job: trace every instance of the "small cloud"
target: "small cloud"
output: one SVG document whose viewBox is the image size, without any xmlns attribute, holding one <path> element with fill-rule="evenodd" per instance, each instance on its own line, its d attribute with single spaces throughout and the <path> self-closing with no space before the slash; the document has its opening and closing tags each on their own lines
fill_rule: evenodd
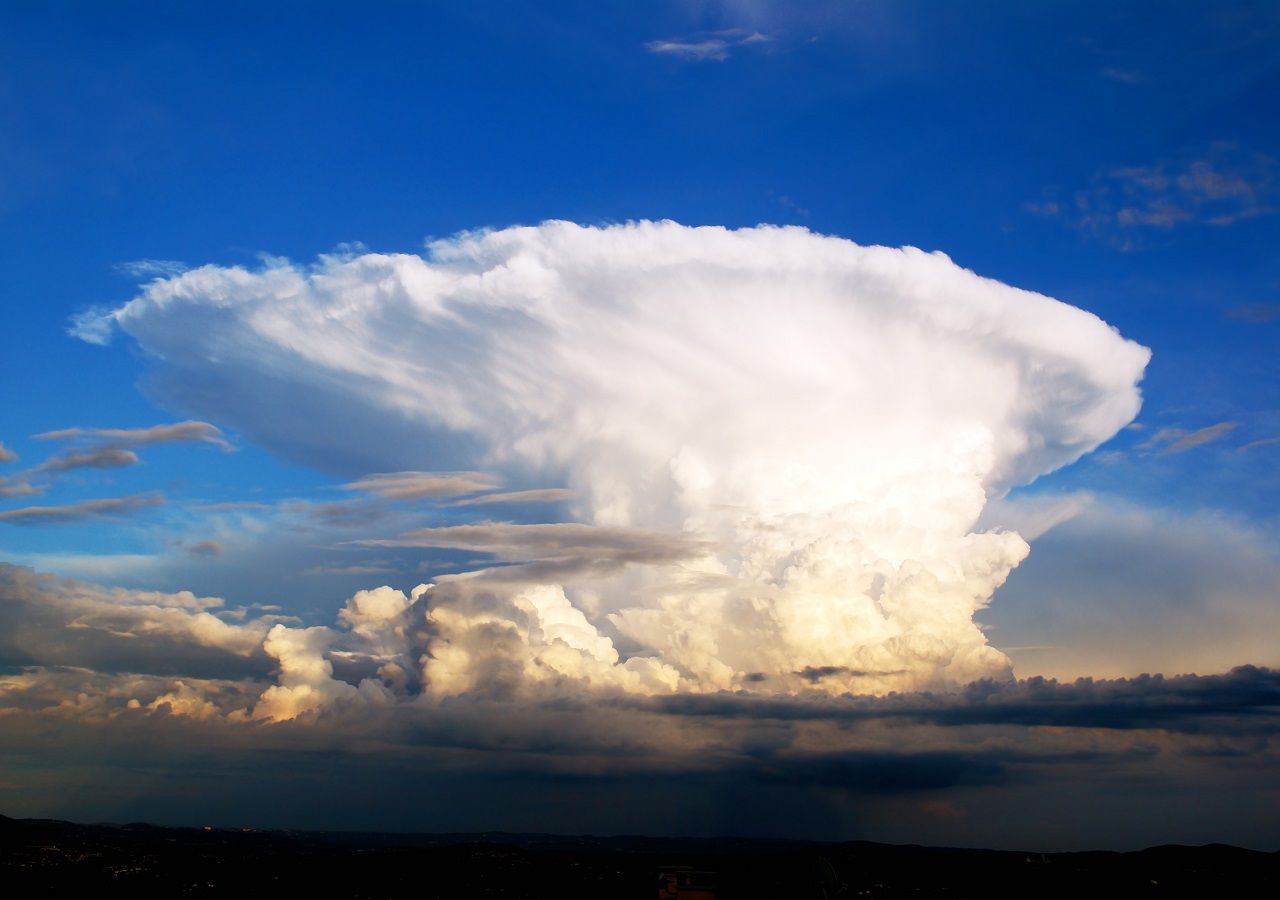
<svg viewBox="0 0 1280 900">
<path fill-rule="evenodd" d="M 31 470 L 31 474 L 57 474 L 78 469 L 97 469 L 122 468 L 138 464 L 139 458 L 131 451 L 116 447 L 102 447 L 84 451 L 70 450 L 46 460 L 38 466 Z"/>
<path fill-rule="evenodd" d="M 73 523 L 83 521 L 125 515 L 138 510 L 164 505 L 166 501 L 163 495 L 157 492 L 122 497 L 88 500 L 63 506 L 28 507 L 0 512 L 0 521 L 26 526 Z"/>
<path fill-rule="evenodd" d="M 212 444 L 229 453 L 235 449 L 226 439 L 220 429 L 208 422 L 190 421 L 131 429 L 107 429 L 74 427 L 41 433 L 33 436 L 40 440 L 69 441 L 86 441 L 102 447 L 125 448 L 174 443 L 198 442 Z"/>
<path fill-rule="evenodd" d="M 373 564 L 357 565 L 318 565 L 305 570 L 302 574 L 312 576 L 357 575 L 382 575 L 394 570 L 388 565 Z"/>
<path fill-rule="evenodd" d="M 359 502 L 346 502 L 316 503 L 300 501 L 284 506 L 284 512 L 303 514 L 315 521 L 328 526 L 347 527 L 371 524 L 387 516 L 387 510 L 380 506 Z"/>
<path fill-rule="evenodd" d="M 810 210 L 802 206 L 789 196 L 784 194 L 776 197 L 777 202 L 779 206 L 796 214 L 805 218 L 809 218 L 811 214 Z"/>
<path fill-rule="evenodd" d="M 717 39 L 710 39 L 702 41 L 658 40 L 648 42 L 644 45 L 650 53 L 669 55 L 692 61 L 704 61 L 708 60 L 723 61 L 729 57 L 729 46 L 725 41 Z"/>
<path fill-rule="evenodd" d="M 721 31 L 647 42 L 644 46 L 649 53 L 665 55 L 692 62 L 715 61 L 721 62 L 727 60 L 735 48 L 769 43 L 773 40 L 773 36 L 757 32 L 748 32 L 742 29 L 730 29 Z"/>
<path fill-rule="evenodd" d="M 1223 422 L 1192 431 L 1180 428 L 1162 428 L 1146 441 L 1139 445 L 1142 449 L 1158 449 L 1163 454 L 1175 454 L 1187 451 L 1221 439 L 1238 426 L 1238 422 Z"/>
<path fill-rule="evenodd" d="M 1097 451 L 1088 458 L 1096 464 L 1105 465 L 1115 465 L 1124 462 L 1127 458 L 1126 452 L 1119 450 Z"/>
<path fill-rule="evenodd" d="M 23 476 L 9 478 L 0 477 L 0 498 L 28 496 L 41 493 L 44 488 L 31 485 Z"/>
<path fill-rule="evenodd" d="M 113 267 L 116 272 L 127 277 L 134 278 L 159 277 L 163 278 L 174 277 L 188 271 L 190 267 L 185 263 L 174 260 L 152 259 L 141 259 L 117 264 Z"/>
<path fill-rule="evenodd" d="M 1237 450 L 1238 453 L 1242 453 L 1268 446 L 1280 445 L 1280 437 L 1270 437 L 1249 442 L 1241 446 Z"/>
<path fill-rule="evenodd" d="M 1075 191 L 1066 199 L 1052 190 L 1039 200 L 1023 204 L 1025 210 L 1034 215 L 1061 219 L 1082 233 L 1104 240 L 1123 252 L 1141 247 L 1146 232 L 1171 230 L 1188 224 L 1223 228 L 1245 220 L 1280 212 L 1280 162 L 1266 154 L 1250 151 L 1228 142 L 1215 142 L 1199 156 L 1161 159 L 1149 165 L 1117 167 L 1095 176 L 1089 186 Z"/>
<path fill-rule="evenodd" d="M 90 344 L 105 346 L 109 344 L 115 327 L 114 311 L 100 307 L 93 307 L 71 315 L 67 333 L 71 336 Z"/>
<path fill-rule="evenodd" d="M 511 503 L 548 503 L 563 502 L 573 499 L 576 495 L 572 490 L 557 488 L 552 488 L 488 494 L 473 498 L 456 501 L 451 505 L 458 506 L 466 506 Z"/>
<path fill-rule="evenodd" d="M 3 442 L 0 442 L 0 463 L 16 462 L 19 458 L 18 455 L 14 452 L 6 447 Z"/>
<path fill-rule="evenodd" d="M 1234 306 L 1227 310 L 1226 315 L 1229 319 L 1255 324 L 1265 324 L 1280 321 L 1280 303 L 1253 303 Z"/>
<path fill-rule="evenodd" d="M 438 473 L 415 471 L 373 474 L 343 485 L 343 489 L 368 492 L 388 500 L 432 499 L 469 494 L 491 490 L 499 486 L 501 482 L 495 476 L 480 472 L 446 472 Z"/>
<path fill-rule="evenodd" d="M 1137 84 L 1141 83 L 1145 80 L 1142 74 L 1134 70 L 1108 66 L 1100 69 L 1099 72 L 1101 76 L 1110 80 L 1126 84 Z"/>
<path fill-rule="evenodd" d="M 222 555 L 224 547 L 221 542 L 214 540 L 204 540 L 192 544 L 186 547 L 186 552 L 188 556 L 199 558 L 217 557 Z"/>
</svg>

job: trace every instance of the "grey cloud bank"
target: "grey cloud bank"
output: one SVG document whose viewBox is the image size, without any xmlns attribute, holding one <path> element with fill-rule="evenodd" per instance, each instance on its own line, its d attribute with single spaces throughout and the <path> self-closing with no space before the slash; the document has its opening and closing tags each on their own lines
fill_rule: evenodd
<svg viewBox="0 0 1280 900">
<path fill-rule="evenodd" d="M 1276 746 L 1280 711 L 1280 673 L 1248 665 L 1220 675 L 972 683 L 958 691 L 834 697 L 818 691 L 786 698 L 739 691 L 640 695 L 627 683 L 568 692 L 553 679 L 534 692 L 511 671 L 512 653 L 495 659 L 487 681 L 450 696 L 437 695 L 402 666 L 407 646 L 444 635 L 448 621 L 431 622 L 422 591 L 410 597 L 388 588 L 356 593 L 331 628 L 298 628 L 193 595 L 105 589 L 0 565 L 0 735 L 17 782 L 6 789 L 7 808 L 95 818 L 241 822 L 286 826 L 735 833 L 874 837 L 1036 848 L 1203 839 L 1230 840 L 1267 849 L 1280 828 Z M 567 614 L 554 627 L 567 648 L 587 636 Z M 928 813 L 944 801 L 950 815 Z M 662 674 L 635 670 L 636 680 Z"/>
</svg>

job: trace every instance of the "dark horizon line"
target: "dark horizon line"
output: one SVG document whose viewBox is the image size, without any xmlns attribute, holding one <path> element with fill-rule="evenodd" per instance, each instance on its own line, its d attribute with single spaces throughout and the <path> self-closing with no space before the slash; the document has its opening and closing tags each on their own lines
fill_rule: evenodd
<svg viewBox="0 0 1280 900">
<path fill-rule="evenodd" d="M 537 844 L 585 841 L 600 843 L 617 842 L 652 845 L 673 844 L 698 845 L 706 851 L 716 846 L 750 845 L 758 848 L 837 847 L 857 847 L 916 852 L 1037 856 L 1045 858 L 1096 855 L 1129 856 L 1168 851 L 1188 851 L 1236 852 L 1280 859 L 1280 849 L 1262 850 L 1216 841 L 1200 844 L 1165 843 L 1125 850 L 1102 848 L 1063 850 L 1002 849 L 986 847 L 884 842 L 864 839 L 828 840 L 809 838 L 759 837 L 727 835 L 656 835 L 632 833 L 608 834 L 512 831 L 496 830 L 474 831 L 439 831 L 351 830 L 233 825 L 177 825 L 146 822 L 77 822 L 63 819 L 36 817 L 18 818 L 0 814 L 0 831 L 23 826 L 52 826 L 119 831 L 190 832 L 194 834 L 277 836 L 289 839 L 319 839 L 323 842 L 351 846 L 358 844 L 360 838 L 375 839 L 380 846 L 437 847 L 471 843 L 509 844 L 530 850 Z"/>
</svg>

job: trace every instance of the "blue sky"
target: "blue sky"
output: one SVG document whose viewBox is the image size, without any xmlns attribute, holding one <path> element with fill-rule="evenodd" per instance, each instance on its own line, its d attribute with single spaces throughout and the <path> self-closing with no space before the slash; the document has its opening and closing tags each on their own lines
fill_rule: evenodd
<svg viewBox="0 0 1280 900">
<path fill-rule="evenodd" d="M 398 590 L 472 562 L 466 548 L 382 548 L 373 564 L 356 561 L 352 542 L 498 515 L 489 507 L 384 505 L 371 527 L 348 483 L 377 471 L 338 446 L 249 425 L 219 398 L 149 356 L 144 338 L 118 332 L 99 344 L 73 335 L 75 317 L 123 306 L 150 280 L 204 265 L 259 267 L 267 257 L 309 265 L 321 254 L 422 253 L 426 242 L 468 231 L 564 219 L 590 226 L 666 218 L 690 226 L 796 225 L 863 244 L 938 250 L 977 275 L 1048 295 L 1092 313 L 1151 351 L 1139 416 L 1096 452 L 1015 491 L 987 513 L 991 524 L 1019 528 L 1033 548 L 979 619 L 1022 674 L 1115 676 L 1271 663 L 1255 633 L 1274 621 L 1280 493 L 1280 257 L 1280 119 L 1267 113 L 1280 87 L 1280 17 L 1274 4 L 828 2 L 398 3 L 10 4 L 0 14 L 0 237 L 7 252 L 0 351 L 6 375 L 0 441 L 19 458 L 0 465 L 0 476 L 16 476 L 74 444 L 34 436 L 70 427 L 122 429 L 199 419 L 220 428 L 234 452 L 208 441 L 129 444 L 140 464 L 114 468 L 79 467 L 47 479 L 43 494 L 0 498 L 0 511 L 162 493 L 168 501 L 77 522 L 26 527 L 0 520 L 0 559 L 111 586 L 216 594 L 232 605 L 273 604 L 311 624 L 328 623 L 347 597 L 384 579 Z M 520 523 L 570 518 L 564 507 L 533 500 L 501 511 Z M 400 453 L 400 469 L 468 469 Z M 507 475 L 510 489 L 553 487 Z"/>
<path fill-rule="evenodd" d="M 792 223 L 866 243 L 941 249 L 967 269 L 1082 306 L 1153 349 L 1139 424 L 1097 455 L 1035 484 L 1034 491 L 1088 489 L 1187 511 L 1211 506 L 1274 527 L 1277 444 L 1239 448 L 1280 435 L 1275 354 L 1280 271 L 1273 255 L 1280 191 L 1275 118 L 1259 114 L 1275 86 L 1277 19 L 1266 4 L 1170 4 L 1155 21 L 1137 6 L 985 4 L 981 16 L 963 4 L 804 4 L 787 12 L 768 4 L 390 4 L 354 16 L 343 4 L 182 6 L 69 4 L 7 11 L 4 33 L 3 237 L 9 253 L 4 354 L 17 384 L 0 415 L 3 440 L 30 461 L 46 450 L 29 435 L 60 427 L 142 425 L 184 413 L 152 402 L 143 385 L 147 363 L 126 345 L 103 349 L 67 336 L 70 316 L 127 300 L 142 277 L 126 274 L 137 259 L 252 265 L 262 253 L 305 261 L 350 241 L 377 251 L 418 251 L 427 237 L 562 217 L 587 224 L 667 217 L 688 224 Z M 189 495 L 239 500 L 246 490 L 288 494 L 360 472 L 318 473 L 245 445 L 233 459 L 166 451 L 147 455 L 148 484 L 182 480 Z M 155 538 L 87 527 L 0 535 L 11 552 L 125 543 L 138 550 Z M 1134 450 L 1163 427 L 1190 432 L 1230 422 L 1217 441 L 1184 453 Z M 1175 183 L 1199 164 L 1241 191 L 1212 199 Z M 68 478 L 50 496 L 71 501 L 126 484 L 118 479 Z M 1171 222 L 1123 224 L 1116 214 L 1129 205 L 1178 210 Z M 1171 183 L 1151 190 L 1138 184 L 1145 172 Z M 712 45 L 711 57 L 679 46 Z"/>
</svg>

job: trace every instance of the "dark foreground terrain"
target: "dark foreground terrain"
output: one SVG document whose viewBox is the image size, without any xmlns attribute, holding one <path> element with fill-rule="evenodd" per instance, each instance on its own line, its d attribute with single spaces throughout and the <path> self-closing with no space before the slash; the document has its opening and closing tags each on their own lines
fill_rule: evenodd
<svg viewBox="0 0 1280 900">
<path fill-rule="evenodd" d="M 1280 853 L 1263 853 L 1223 845 L 1158 847 L 1136 852 L 1028 853 L 898 846 L 859 842 L 832 844 L 721 839 L 606 838 L 516 834 L 418 835 L 177 828 L 142 825 L 82 825 L 52 820 L 18 820 L 0 817 L 0 889 L 8 897 L 79 895 L 106 888 L 128 897 L 177 896 L 277 896 L 283 891 L 352 898 L 670 898 L 732 900 L 736 898 L 1073 897 L 1104 887 L 1127 897 L 1280 896 Z"/>
</svg>

